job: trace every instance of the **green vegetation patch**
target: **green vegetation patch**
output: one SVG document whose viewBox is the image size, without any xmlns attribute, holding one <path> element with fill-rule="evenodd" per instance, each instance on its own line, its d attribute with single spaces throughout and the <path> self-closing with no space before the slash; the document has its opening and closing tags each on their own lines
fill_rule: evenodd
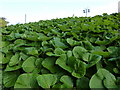
<svg viewBox="0 0 120 90">
<path fill-rule="evenodd" d="M 105 89 L 114 88 L 120 88 L 120 25 L 120 21 L 118 18 L 118 12 L 110 15 L 105 14 L 92 17 L 73 17 L 63 18 L 48 20 L 42 20 L 38 22 L 12 25 L 2 28 L 1 33 L 2 31 L 2 41 L 0 45 L 1 49 L 0 50 L 2 61 L 2 66 L 3 76 L 2 85 L 4 89 L 9 88 L 7 89 L 18 88 L 79 88 L 101 88 Z"/>
</svg>

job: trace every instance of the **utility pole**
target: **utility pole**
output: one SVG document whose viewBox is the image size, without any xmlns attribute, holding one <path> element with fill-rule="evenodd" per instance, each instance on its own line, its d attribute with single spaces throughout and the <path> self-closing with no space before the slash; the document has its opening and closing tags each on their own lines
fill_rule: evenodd
<svg viewBox="0 0 120 90">
<path fill-rule="evenodd" d="M 86 13 L 86 18 L 87 16 L 87 15 L 90 11 L 90 9 L 86 9 L 82 11 L 84 12 L 82 13 Z"/>
<path fill-rule="evenodd" d="M 26 13 L 25 15 L 25 24 L 26 22 Z"/>
</svg>

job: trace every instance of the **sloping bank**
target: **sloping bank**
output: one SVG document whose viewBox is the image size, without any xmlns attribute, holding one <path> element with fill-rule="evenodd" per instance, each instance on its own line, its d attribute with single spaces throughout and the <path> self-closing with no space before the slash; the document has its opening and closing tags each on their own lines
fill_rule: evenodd
<svg viewBox="0 0 120 90">
<path fill-rule="evenodd" d="M 2 59 L 3 81 L 3 88 L 60 88 L 120 88 L 120 32 L 119 34 L 120 27 L 119 25 L 120 21 L 118 18 L 118 14 L 116 13 L 109 15 L 105 14 L 92 17 L 72 17 L 48 20 L 31 23 L 13 25 L 2 28 L 2 47 L 2 51 L 1 49 L 2 55 Z"/>
</svg>

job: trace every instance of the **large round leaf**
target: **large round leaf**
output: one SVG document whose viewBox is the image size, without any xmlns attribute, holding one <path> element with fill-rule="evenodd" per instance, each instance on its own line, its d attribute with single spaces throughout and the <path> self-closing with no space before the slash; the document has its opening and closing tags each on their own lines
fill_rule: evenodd
<svg viewBox="0 0 120 90">
<path fill-rule="evenodd" d="M 3 83 L 5 87 L 10 87 L 14 86 L 15 83 L 20 73 L 19 71 L 15 71 L 13 72 L 3 72 Z"/>
<path fill-rule="evenodd" d="M 63 84 L 64 88 L 73 88 L 73 82 L 71 78 L 72 77 L 70 77 L 66 75 L 65 75 L 61 77 L 60 80 Z"/>
<path fill-rule="evenodd" d="M 72 74 L 73 76 L 79 78 L 83 77 L 86 73 L 86 64 L 83 62 L 77 59 L 74 65 L 74 68 Z"/>
<path fill-rule="evenodd" d="M 39 74 L 28 73 L 24 73 L 26 74 L 21 74 L 18 78 L 14 86 L 14 88 L 38 88 L 38 84 L 37 83 L 36 78 L 38 75 Z"/>
<path fill-rule="evenodd" d="M 54 73 L 58 71 L 59 70 L 58 67 L 55 66 L 55 64 L 56 58 L 52 57 L 49 57 L 45 59 L 45 61 L 44 59 L 42 63 L 43 67 L 44 67 L 50 71 L 52 73 Z M 54 67 L 54 68 L 53 69 L 53 67 Z"/>
<path fill-rule="evenodd" d="M 30 57 L 23 62 L 22 67 L 25 72 L 32 72 L 35 68 L 35 63 L 34 65 L 35 61 L 36 58 L 32 56 Z"/>
<path fill-rule="evenodd" d="M 87 51 L 84 47 L 78 46 L 77 46 L 73 48 L 73 55 L 77 58 L 81 59 L 83 54 L 87 52 Z"/>
<path fill-rule="evenodd" d="M 43 88 L 49 88 L 54 85 L 57 81 L 57 77 L 55 75 L 51 74 L 42 74 L 44 75 L 40 75 L 37 77 L 37 81 L 40 87 L 41 86 Z"/>
<path fill-rule="evenodd" d="M 108 71 L 109 70 L 103 69 L 102 68 L 98 70 L 96 74 L 94 74 L 90 80 L 89 86 L 91 87 L 89 88 L 106 88 L 104 87 L 109 88 L 117 88 L 117 86 L 115 82 L 116 82 L 116 79 L 114 75 Z"/>
</svg>

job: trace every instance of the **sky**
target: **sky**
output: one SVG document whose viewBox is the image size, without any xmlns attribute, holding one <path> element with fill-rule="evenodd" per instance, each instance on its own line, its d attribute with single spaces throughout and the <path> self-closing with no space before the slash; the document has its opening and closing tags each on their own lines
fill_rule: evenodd
<svg viewBox="0 0 120 90">
<path fill-rule="evenodd" d="M 25 23 L 25 13 L 26 15 L 26 22 L 35 22 L 41 20 L 48 20 L 57 18 L 72 17 L 73 15 L 75 16 L 82 17 L 86 15 L 83 11 L 85 9 L 90 9 L 90 11 L 87 15 L 87 16 L 91 16 L 100 15 L 104 13 L 108 13 L 109 14 L 118 12 L 118 1 L 120 1 L 120 0 L 0 0 L 0 17 L 5 17 L 6 19 L 9 23 L 10 24 Z"/>
</svg>

